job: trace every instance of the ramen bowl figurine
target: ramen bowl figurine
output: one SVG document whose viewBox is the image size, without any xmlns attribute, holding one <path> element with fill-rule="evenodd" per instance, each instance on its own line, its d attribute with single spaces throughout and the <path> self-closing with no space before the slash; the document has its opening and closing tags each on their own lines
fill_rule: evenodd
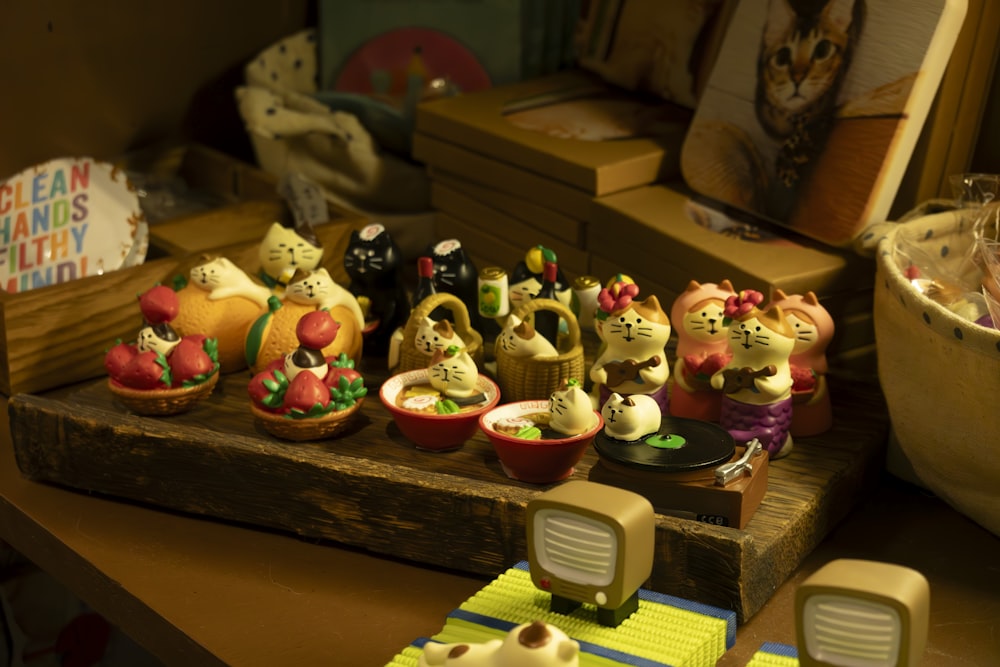
<svg viewBox="0 0 1000 667">
<path fill-rule="evenodd" d="M 603 419 L 597 411 L 589 410 L 589 426 L 584 430 L 571 434 L 562 433 L 552 427 L 552 400 L 525 400 L 499 406 L 483 414 L 479 421 L 479 426 L 492 444 L 506 475 L 512 479 L 535 484 L 545 484 L 563 480 L 571 476 L 579 462 L 604 424 Z"/>
<path fill-rule="evenodd" d="M 476 433 L 480 416 L 498 404 L 500 397 L 499 387 L 490 378 L 482 374 L 477 374 L 470 396 L 449 396 L 433 387 L 428 369 L 417 369 L 393 375 L 381 385 L 379 395 L 383 404 L 390 413 L 401 433 L 419 449 L 431 451 L 446 451 L 458 449 Z"/>
</svg>

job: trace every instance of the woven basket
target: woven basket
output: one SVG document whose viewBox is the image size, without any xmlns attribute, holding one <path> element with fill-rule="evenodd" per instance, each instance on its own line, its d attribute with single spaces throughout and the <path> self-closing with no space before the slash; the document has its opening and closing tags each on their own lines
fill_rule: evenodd
<svg viewBox="0 0 1000 667">
<path fill-rule="evenodd" d="M 147 416 L 165 416 L 177 414 L 187 411 L 196 403 L 207 397 L 211 393 L 219 378 L 219 372 L 218 371 L 203 383 L 189 387 L 180 387 L 168 389 L 144 390 L 127 387 L 117 383 L 109 378 L 108 385 L 111 391 L 119 401 L 134 413 Z"/>
<path fill-rule="evenodd" d="M 399 364 L 392 373 L 398 373 L 427 368 L 430 363 L 430 356 L 421 353 L 415 346 L 416 337 L 422 321 L 438 307 L 443 307 L 451 311 L 455 320 L 452 324 L 455 331 L 464 341 L 469 354 L 481 369 L 483 365 L 484 349 L 482 335 L 472 328 L 468 310 L 463 301 L 453 294 L 441 292 L 426 297 L 411 312 L 404 329 L 399 358 Z"/>
<path fill-rule="evenodd" d="M 358 399 L 354 405 L 343 410 L 334 411 L 322 417 L 314 418 L 295 419 L 263 410 L 251 403 L 251 409 L 255 418 L 267 432 L 278 438 L 295 441 L 304 441 L 324 439 L 337 436 L 349 426 L 351 419 L 359 410 L 364 399 Z"/>
<path fill-rule="evenodd" d="M 1000 458 L 994 454 L 1000 420 L 995 398 L 1000 395 L 1000 331 L 965 320 L 912 288 L 910 281 L 893 259 L 893 249 L 905 241 L 918 247 L 931 257 L 963 257 L 974 238 L 970 232 L 975 211 L 959 210 L 923 216 L 895 226 L 878 244 L 874 313 L 879 379 L 886 398 L 894 438 L 922 484 L 992 533 L 1000 536 Z"/>
<path fill-rule="evenodd" d="M 528 301 L 512 313 L 523 321 L 539 310 L 555 311 L 568 323 L 568 334 L 560 343 L 559 349 L 563 350 L 557 356 L 544 358 L 516 357 L 503 350 L 502 345 L 496 344 L 497 377 L 503 403 L 527 400 L 546 400 L 569 379 L 577 379 L 582 383 L 585 378 L 584 350 L 581 341 L 580 327 L 576 318 L 569 309 L 557 300 L 540 298 Z"/>
</svg>

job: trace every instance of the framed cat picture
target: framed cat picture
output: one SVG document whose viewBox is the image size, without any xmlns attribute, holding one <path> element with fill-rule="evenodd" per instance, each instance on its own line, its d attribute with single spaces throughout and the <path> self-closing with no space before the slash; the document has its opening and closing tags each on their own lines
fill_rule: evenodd
<svg viewBox="0 0 1000 667">
<path fill-rule="evenodd" d="M 966 13 L 966 0 L 742 0 L 736 9 L 681 151 L 681 172 L 688 186 L 704 197 L 779 224 L 833 246 L 846 246 L 869 224 L 886 218 L 937 90 Z"/>
</svg>

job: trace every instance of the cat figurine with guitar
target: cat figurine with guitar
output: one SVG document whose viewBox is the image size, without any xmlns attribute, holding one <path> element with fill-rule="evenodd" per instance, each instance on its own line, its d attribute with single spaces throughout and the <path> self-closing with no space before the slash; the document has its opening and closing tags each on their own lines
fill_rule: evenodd
<svg viewBox="0 0 1000 667">
<path fill-rule="evenodd" d="M 671 322 L 654 294 L 641 301 L 631 300 L 624 307 L 609 313 L 601 328 L 603 348 L 588 373 L 597 391 L 598 400 L 597 409 L 601 408 L 614 391 L 625 397 L 634 394 L 647 394 L 654 398 L 660 406 L 662 414 L 669 414 L 668 381 L 671 367 L 667 361 L 665 349 L 671 333 Z"/>
<path fill-rule="evenodd" d="M 732 356 L 729 362 L 711 377 L 711 386 L 723 393 L 719 423 L 732 435 L 738 445 L 746 445 L 756 437 L 771 459 L 787 456 L 792 448 L 791 422 L 792 416 L 792 377 L 789 359 L 795 344 L 795 332 L 780 306 L 771 306 L 764 310 L 759 308 L 764 296 L 756 290 L 744 290 L 727 298 L 725 310 L 729 344 Z"/>
<path fill-rule="evenodd" d="M 711 388 L 710 377 L 728 362 L 730 357 L 727 328 L 723 325 L 725 300 L 736 293 L 729 279 L 718 283 L 701 283 L 691 280 L 684 292 L 673 303 L 670 316 L 677 335 L 676 356 L 673 375 L 673 387 L 670 400 L 670 412 L 673 416 L 713 422 L 718 422 L 721 403 L 721 393 Z"/>
<path fill-rule="evenodd" d="M 774 292 L 771 304 L 781 307 L 795 332 L 796 338 L 790 360 L 793 383 L 792 389 L 793 409 L 790 431 L 794 437 L 816 435 L 831 429 L 833 421 L 831 401 L 826 379 L 828 364 L 825 352 L 834 334 L 834 321 L 829 312 L 822 306 L 814 293 L 810 291 L 803 295 L 787 295 L 779 289 Z"/>
</svg>

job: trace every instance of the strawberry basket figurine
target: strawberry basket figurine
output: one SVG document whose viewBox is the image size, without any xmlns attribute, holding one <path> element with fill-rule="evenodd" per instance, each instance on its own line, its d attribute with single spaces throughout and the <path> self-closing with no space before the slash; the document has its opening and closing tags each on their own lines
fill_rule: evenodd
<svg viewBox="0 0 1000 667">
<path fill-rule="evenodd" d="M 169 323 L 179 315 L 179 301 L 175 290 L 158 284 L 139 296 L 139 305 L 144 324 L 139 331 L 135 342 L 127 343 L 119 341 L 105 354 L 104 364 L 109 376 L 109 388 L 120 402 L 138 415 L 163 416 L 184 412 L 211 393 L 218 379 L 220 366 L 217 353 L 217 339 L 196 333 L 180 336 Z"/>
<path fill-rule="evenodd" d="M 336 338 L 340 325 L 327 310 L 317 310 L 302 316 L 295 327 L 299 346 L 270 363 L 250 380 L 248 390 L 253 414 L 264 429 L 273 436 L 287 440 L 302 441 L 333 437 L 343 431 L 360 408 L 367 391 L 362 375 L 354 368 L 354 361 L 344 353 L 328 357 L 321 352 Z"/>
</svg>

